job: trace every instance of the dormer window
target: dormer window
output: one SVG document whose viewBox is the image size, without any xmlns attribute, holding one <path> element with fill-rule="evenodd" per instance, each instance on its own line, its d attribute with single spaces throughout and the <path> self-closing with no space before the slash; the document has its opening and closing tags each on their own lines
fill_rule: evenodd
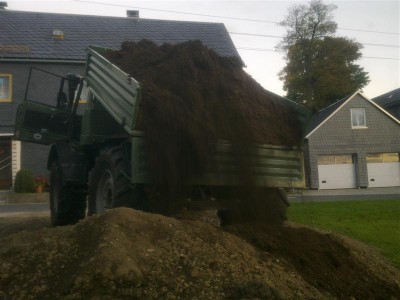
<svg viewBox="0 0 400 300">
<path fill-rule="evenodd" d="M 53 31 L 53 39 L 56 40 L 64 40 L 64 32 L 62 30 L 56 29 L 54 30 Z"/>
<path fill-rule="evenodd" d="M 352 129 L 354 129 L 367 128 L 366 123 L 366 117 L 365 108 L 352 108 L 351 111 L 351 117 Z"/>
</svg>

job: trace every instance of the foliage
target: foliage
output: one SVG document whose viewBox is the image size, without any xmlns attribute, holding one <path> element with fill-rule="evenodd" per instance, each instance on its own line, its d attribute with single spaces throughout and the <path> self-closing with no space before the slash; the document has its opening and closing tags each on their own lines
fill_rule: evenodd
<svg viewBox="0 0 400 300">
<path fill-rule="evenodd" d="M 40 186 L 45 187 L 48 185 L 48 181 L 46 177 L 42 175 L 38 175 L 40 176 L 36 176 L 34 180 L 35 181 L 35 185 L 36 187 Z"/>
<path fill-rule="evenodd" d="M 399 269 L 400 267 L 400 237 L 399 233 L 400 227 L 400 199 L 398 200 L 352 201 L 305 203 L 292 203 L 288 211 L 289 220 L 314 227 L 335 232 L 341 234 L 357 239 L 381 249 L 383 254 L 389 258 Z"/>
<path fill-rule="evenodd" d="M 278 49 L 285 53 L 287 65 L 279 72 L 279 77 L 284 83 L 284 89 L 287 93 L 287 98 L 318 110 L 364 87 L 369 82 L 368 75 L 360 66 L 354 63 L 362 56 L 361 51 L 362 45 L 348 38 L 342 37 L 334 37 L 337 25 L 333 20 L 332 12 L 336 7 L 332 5 L 325 5 L 319 0 L 313 0 L 307 5 L 296 5 L 289 10 L 289 14 L 281 24 L 287 28 L 287 34 L 278 46 Z"/>
<path fill-rule="evenodd" d="M 327 37 L 322 40 L 317 40 L 313 42 L 313 49 L 312 60 L 307 67 L 305 67 L 306 61 L 301 45 L 296 44 L 290 47 L 287 56 L 288 60 L 287 64 L 279 74 L 280 79 L 284 81 L 284 88 L 287 92 L 287 97 L 297 102 L 302 103 L 311 108 L 319 110 L 365 86 L 368 82 L 368 75 L 361 67 L 353 62 L 362 56 L 359 50 L 361 45 L 347 38 L 335 37 Z"/>
<path fill-rule="evenodd" d="M 35 191 L 36 186 L 34 178 L 34 176 L 31 170 L 26 169 L 22 169 L 17 172 L 15 179 L 14 186 L 14 191 L 17 193 L 31 193 Z"/>
<path fill-rule="evenodd" d="M 337 8 L 335 5 L 325 5 L 319 0 L 312 0 L 308 6 L 303 4 L 293 6 L 289 8 L 289 13 L 285 20 L 279 24 L 287 28 L 287 34 L 278 46 L 282 50 L 287 50 L 292 46 L 301 42 L 313 41 L 316 39 L 320 39 L 334 34 L 337 28 L 337 24 L 333 20 L 333 16 L 332 14 L 333 10 Z"/>
</svg>

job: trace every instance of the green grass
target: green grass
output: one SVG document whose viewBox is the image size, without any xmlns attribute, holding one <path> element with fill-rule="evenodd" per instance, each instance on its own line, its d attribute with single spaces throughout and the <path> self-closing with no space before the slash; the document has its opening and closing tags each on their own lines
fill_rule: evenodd
<svg viewBox="0 0 400 300">
<path fill-rule="evenodd" d="M 288 211 L 288 217 L 290 221 L 338 233 L 364 242 L 380 249 L 382 254 L 392 261 L 397 268 L 400 268 L 400 200 L 375 200 L 373 201 L 349 201 L 327 202 L 292 203 Z"/>
</svg>

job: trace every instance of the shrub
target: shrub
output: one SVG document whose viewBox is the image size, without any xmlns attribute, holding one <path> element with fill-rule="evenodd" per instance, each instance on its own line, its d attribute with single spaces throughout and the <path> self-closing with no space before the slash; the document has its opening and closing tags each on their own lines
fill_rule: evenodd
<svg viewBox="0 0 400 300">
<path fill-rule="evenodd" d="M 35 191 L 36 186 L 34 178 L 34 176 L 31 170 L 23 169 L 22 169 L 17 172 L 15 179 L 14 186 L 14 191 L 17 193 L 31 193 Z"/>
</svg>

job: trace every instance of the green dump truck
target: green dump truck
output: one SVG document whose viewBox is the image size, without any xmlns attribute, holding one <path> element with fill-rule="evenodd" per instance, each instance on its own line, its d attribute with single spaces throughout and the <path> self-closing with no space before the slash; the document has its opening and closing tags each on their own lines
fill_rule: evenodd
<svg viewBox="0 0 400 300">
<path fill-rule="evenodd" d="M 104 49 L 89 46 L 85 74 L 81 76 L 70 74 L 64 77 L 41 70 L 35 69 L 31 70 L 25 100 L 19 107 L 16 120 L 15 137 L 19 140 L 38 144 L 51 145 L 47 166 L 51 172 L 50 181 L 50 197 L 51 219 L 53 225 L 72 224 L 85 217 L 86 213 L 96 214 L 113 207 L 128 206 L 145 209 L 146 205 L 146 186 L 151 185 L 151 177 L 146 167 L 145 136 L 143 132 L 136 130 L 139 104 L 141 97 L 141 84 L 102 56 Z M 277 188 L 304 188 L 305 182 L 302 148 L 296 147 L 285 147 L 270 145 L 254 145 L 251 156 L 249 169 L 254 171 L 254 184 L 260 187 Z M 202 175 L 190 180 L 187 184 L 194 187 L 212 187 L 227 188 L 240 185 L 230 171 L 234 167 L 229 142 L 221 141 L 216 147 L 214 163 Z M 36 102 L 29 96 L 39 83 L 34 82 L 33 73 L 41 72 L 57 77 L 61 83 L 54 97 L 54 104 Z M 293 104 L 298 112 L 298 116 L 305 125 L 310 115 L 308 111 Z M 82 89 L 88 91 L 86 105 L 79 105 Z M 40 83 L 49 86 L 49 81 Z"/>
</svg>

